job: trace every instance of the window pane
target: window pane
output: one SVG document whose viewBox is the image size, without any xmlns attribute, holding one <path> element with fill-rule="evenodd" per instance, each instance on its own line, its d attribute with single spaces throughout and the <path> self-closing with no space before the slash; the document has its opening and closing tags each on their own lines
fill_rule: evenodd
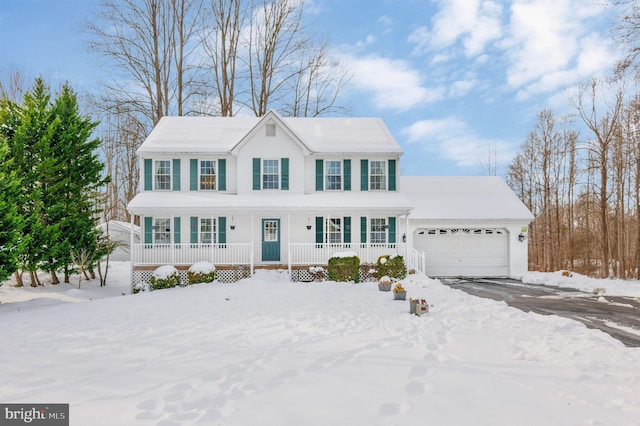
<svg viewBox="0 0 640 426">
<path fill-rule="evenodd" d="M 386 174 L 386 161 L 380 161 L 376 160 L 370 162 L 370 188 L 373 190 L 386 190 L 386 181 L 387 183 Z"/>
<path fill-rule="evenodd" d="M 279 183 L 280 179 L 279 172 L 279 160 L 263 160 L 263 168 L 262 173 L 263 185 L 263 189 L 279 189 Z"/>
<path fill-rule="evenodd" d="M 171 160 L 156 160 L 155 163 L 155 189 L 160 190 L 167 190 L 171 189 Z"/>
<path fill-rule="evenodd" d="M 386 223 L 386 219 L 382 218 L 372 218 L 370 228 L 371 228 L 370 237 L 371 243 L 386 243 L 386 231 L 385 227 Z"/>
<path fill-rule="evenodd" d="M 326 167 L 325 190 L 342 190 L 342 178 L 341 171 L 342 161 L 326 161 Z"/>
<path fill-rule="evenodd" d="M 156 218 L 154 221 L 154 242 L 157 244 L 171 244 L 171 238 L 170 219 L 166 218 Z"/>
<path fill-rule="evenodd" d="M 326 224 L 327 232 L 327 243 L 337 244 L 342 243 L 342 235 L 341 222 L 341 218 L 332 218 L 327 220 Z"/>
<path fill-rule="evenodd" d="M 215 168 L 216 160 L 204 160 L 200 162 L 200 190 L 215 190 Z"/>
<path fill-rule="evenodd" d="M 200 242 L 203 244 L 207 244 L 216 243 L 216 220 L 211 218 L 200 218 Z"/>
</svg>

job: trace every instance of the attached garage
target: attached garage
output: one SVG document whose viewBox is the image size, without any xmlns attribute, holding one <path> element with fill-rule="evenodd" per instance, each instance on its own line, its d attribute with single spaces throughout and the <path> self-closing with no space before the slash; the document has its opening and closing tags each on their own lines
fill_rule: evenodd
<svg viewBox="0 0 640 426">
<path fill-rule="evenodd" d="M 430 228 L 416 230 L 414 237 L 414 247 L 425 255 L 426 275 L 433 276 L 509 276 L 509 242 L 507 228 Z"/>
<path fill-rule="evenodd" d="M 501 178 L 493 176 L 477 177 L 447 177 L 403 176 L 400 181 L 401 191 L 414 207 L 402 229 L 407 241 L 419 253 L 424 255 L 425 273 L 433 277 L 511 277 L 518 278 L 527 271 L 527 257 L 528 253 L 526 236 L 529 223 L 533 220 L 533 216 Z"/>
</svg>

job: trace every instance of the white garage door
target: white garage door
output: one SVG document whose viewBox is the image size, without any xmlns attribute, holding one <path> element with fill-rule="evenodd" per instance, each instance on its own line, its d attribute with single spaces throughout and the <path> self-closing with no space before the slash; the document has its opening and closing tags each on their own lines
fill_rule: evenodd
<svg viewBox="0 0 640 426">
<path fill-rule="evenodd" d="M 508 276 L 508 234 L 506 229 L 485 228 L 479 229 L 466 229 L 433 228 L 418 230 L 414 236 L 414 244 L 417 250 L 425 253 L 426 275 L 436 277 L 465 276 L 476 277 L 493 277 Z"/>
</svg>

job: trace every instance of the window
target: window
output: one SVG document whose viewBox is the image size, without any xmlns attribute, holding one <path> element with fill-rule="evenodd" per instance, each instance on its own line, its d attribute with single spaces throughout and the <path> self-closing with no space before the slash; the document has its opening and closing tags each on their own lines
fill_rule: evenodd
<svg viewBox="0 0 640 426">
<path fill-rule="evenodd" d="M 279 160 L 267 160 L 263 160 L 262 179 L 262 189 L 279 189 L 280 176 L 279 169 Z"/>
<path fill-rule="evenodd" d="M 338 244 L 342 243 L 342 229 L 341 222 L 342 222 L 341 218 L 331 218 L 326 220 L 326 227 L 327 231 L 326 242 L 332 244 Z"/>
<path fill-rule="evenodd" d="M 157 244 L 171 244 L 171 235 L 170 218 L 155 218 L 153 227 L 154 243 Z"/>
<path fill-rule="evenodd" d="M 155 190 L 171 190 L 171 160 L 155 160 Z"/>
<path fill-rule="evenodd" d="M 200 225 L 199 240 L 201 244 L 216 244 L 216 220 L 212 218 L 200 218 Z"/>
<path fill-rule="evenodd" d="M 386 231 L 387 227 L 386 223 L 386 219 L 382 218 L 372 218 L 371 221 L 370 241 L 372 244 L 381 243 L 386 243 Z"/>
<path fill-rule="evenodd" d="M 275 137 L 276 135 L 276 125 L 273 123 L 267 123 L 266 126 L 266 136 L 271 137 Z"/>
<path fill-rule="evenodd" d="M 370 190 L 386 190 L 386 180 L 387 182 L 386 173 L 386 161 L 375 160 L 370 162 Z"/>
<path fill-rule="evenodd" d="M 342 190 L 342 161 L 326 161 L 325 164 L 326 169 L 325 182 L 325 190 Z"/>
<path fill-rule="evenodd" d="M 216 182 L 216 160 L 200 160 L 200 176 L 199 181 L 201 190 L 215 190 L 216 188 L 215 182 Z"/>
</svg>

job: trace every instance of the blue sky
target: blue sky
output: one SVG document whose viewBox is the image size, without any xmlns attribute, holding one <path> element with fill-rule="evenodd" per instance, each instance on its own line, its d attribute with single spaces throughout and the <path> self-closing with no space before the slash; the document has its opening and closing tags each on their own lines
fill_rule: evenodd
<svg viewBox="0 0 640 426">
<path fill-rule="evenodd" d="M 317 32 L 327 36 L 335 50 L 354 75 L 350 89 L 342 95 L 355 116 L 381 116 L 405 151 L 401 171 L 406 175 L 486 175 L 489 152 L 496 152 L 500 175 L 532 128 L 539 110 L 548 107 L 561 114 L 570 113 L 567 90 L 595 75 L 607 74 L 618 57 L 608 31 L 615 13 L 597 0 L 307 0 L 308 16 Z M 55 87 L 58 82 L 67 80 L 79 92 L 92 90 L 102 70 L 96 66 L 96 59 L 86 51 L 78 22 L 90 17 L 96 2 L 92 0 L 0 0 L 0 68 L 19 68 L 30 76 L 42 75 Z"/>
</svg>

